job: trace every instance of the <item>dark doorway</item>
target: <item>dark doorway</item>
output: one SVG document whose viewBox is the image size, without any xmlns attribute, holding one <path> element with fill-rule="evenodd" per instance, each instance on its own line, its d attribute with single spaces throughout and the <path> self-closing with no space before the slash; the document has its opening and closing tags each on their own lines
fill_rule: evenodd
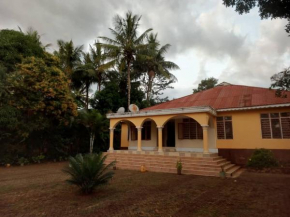
<svg viewBox="0 0 290 217">
<path fill-rule="evenodd" d="M 173 121 L 169 121 L 167 124 L 167 147 L 175 147 L 175 122 Z"/>
</svg>

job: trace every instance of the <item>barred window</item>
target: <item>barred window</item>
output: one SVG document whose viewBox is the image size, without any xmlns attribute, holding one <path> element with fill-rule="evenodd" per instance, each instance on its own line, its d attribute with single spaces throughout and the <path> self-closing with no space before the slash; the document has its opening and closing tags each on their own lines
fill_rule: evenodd
<svg viewBox="0 0 290 217">
<path fill-rule="evenodd" d="M 178 138 L 181 139 L 203 139 L 203 131 L 201 125 L 196 121 L 192 119 L 183 119 L 183 122 L 178 124 Z"/>
<path fill-rule="evenodd" d="M 262 138 L 265 139 L 290 139 L 290 112 L 285 112 L 281 113 L 265 113 L 260 115 L 261 123 Z"/>
<path fill-rule="evenodd" d="M 142 140 L 151 140 L 151 121 L 147 121 L 143 124 L 142 133 Z"/>
<path fill-rule="evenodd" d="M 230 116 L 221 116 L 216 118 L 217 122 L 217 138 L 220 139 L 233 139 L 232 119 L 232 117 Z"/>
</svg>

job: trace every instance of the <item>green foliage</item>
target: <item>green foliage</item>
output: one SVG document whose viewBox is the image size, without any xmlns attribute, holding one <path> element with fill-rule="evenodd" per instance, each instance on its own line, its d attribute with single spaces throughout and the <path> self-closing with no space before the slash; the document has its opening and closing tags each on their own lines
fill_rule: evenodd
<svg viewBox="0 0 290 217">
<path fill-rule="evenodd" d="M 105 161 L 106 157 L 101 153 L 98 154 L 93 154 L 83 155 L 79 154 L 74 157 L 69 157 L 69 167 L 63 170 L 66 173 L 70 175 L 70 179 L 67 180 L 68 183 L 78 186 L 83 193 L 88 194 L 93 192 L 95 188 L 108 183 L 112 178 L 114 174 L 112 171 L 108 171 L 116 162 L 112 162 L 105 166 Z"/>
<path fill-rule="evenodd" d="M 71 77 L 73 72 L 76 68 L 81 62 L 81 58 L 83 47 L 83 45 L 75 47 L 72 41 L 66 42 L 62 40 L 58 40 L 57 43 L 59 47 L 59 50 L 54 52 L 54 55 L 58 57 L 60 61 L 60 65 L 62 69 L 68 77 Z"/>
<path fill-rule="evenodd" d="M 263 149 L 256 149 L 252 155 L 250 159 L 249 157 L 247 164 L 247 167 L 255 168 L 256 169 L 260 169 L 274 167 L 278 166 L 278 163 L 276 159 L 275 159 L 271 150 Z"/>
<path fill-rule="evenodd" d="M 198 84 L 198 88 L 197 89 L 193 89 L 193 93 L 195 93 L 210 89 L 216 86 L 218 82 L 218 79 L 216 79 L 212 77 L 206 79 L 200 80 L 202 81 Z"/>
<path fill-rule="evenodd" d="M 29 164 L 29 160 L 27 158 L 23 157 L 22 157 L 18 159 L 18 164 L 21 165 Z"/>
<path fill-rule="evenodd" d="M 43 129 L 52 121 L 56 121 L 61 123 L 68 124 L 71 117 L 76 116 L 77 114 L 77 107 L 70 92 L 69 82 L 66 76 L 58 67 L 58 59 L 47 53 L 45 55 L 45 59 L 30 57 L 24 60 L 22 64 L 18 65 L 17 71 L 10 76 L 8 89 L 11 94 L 10 104 L 24 114 L 29 119 L 31 124 L 29 128 L 32 129 Z"/>
<path fill-rule="evenodd" d="M 279 98 L 280 97 L 287 98 L 286 91 L 290 91 L 290 67 L 283 71 L 276 74 L 271 77 L 271 81 L 273 82 L 270 87 L 276 89 L 276 94 Z"/>
<path fill-rule="evenodd" d="M 223 0 L 223 2 L 226 6 L 227 7 L 236 7 L 236 9 L 235 9 L 239 14 L 248 13 L 255 7 L 259 8 L 260 17 L 263 19 L 267 19 L 269 18 L 274 19 L 278 18 L 283 19 L 283 18 L 288 20 L 288 24 L 286 25 L 286 29 L 285 29 L 287 33 L 290 33 L 290 5 L 288 0 L 276 1 L 278 0 L 242 0 L 244 1 L 236 0 Z"/>
<path fill-rule="evenodd" d="M 28 34 L 27 35 L 22 32 L 13 30 L 9 30 L 5 29 L 0 31 L 0 65 L 2 65 L 7 68 L 7 72 L 11 72 L 15 70 L 16 68 L 16 64 L 21 63 L 22 59 L 28 57 L 34 56 L 35 57 L 43 57 L 44 55 L 44 50 L 41 46 L 35 39 L 34 37 Z"/>
<path fill-rule="evenodd" d="M 40 154 L 40 155 L 32 157 L 32 161 L 35 163 L 39 163 L 45 159 L 45 156 L 42 154 Z"/>
<path fill-rule="evenodd" d="M 176 168 L 179 170 L 182 170 L 182 164 L 181 160 L 178 160 L 176 164 Z"/>
<path fill-rule="evenodd" d="M 127 84 L 128 94 L 128 108 L 131 101 L 130 96 L 131 98 L 131 69 L 134 63 L 134 59 L 138 56 L 141 51 L 149 47 L 149 44 L 143 43 L 147 35 L 152 29 L 148 29 L 138 36 L 138 31 L 139 23 L 141 16 L 134 15 L 130 12 L 127 12 L 125 18 L 123 18 L 117 15 L 114 20 L 114 29 L 110 29 L 114 36 L 114 40 L 107 37 L 99 37 L 106 42 L 101 44 L 108 56 L 108 57 L 113 59 L 115 62 L 111 62 L 118 66 L 120 73 L 127 69 L 127 78 L 128 86 Z"/>
</svg>

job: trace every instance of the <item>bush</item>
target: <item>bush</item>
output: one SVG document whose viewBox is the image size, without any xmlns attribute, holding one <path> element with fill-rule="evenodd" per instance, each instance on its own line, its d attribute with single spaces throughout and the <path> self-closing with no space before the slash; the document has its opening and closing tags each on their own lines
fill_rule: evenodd
<svg viewBox="0 0 290 217">
<path fill-rule="evenodd" d="M 103 156 L 101 152 L 100 154 L 89 154 L 84 156 L 81 154 L 76 155 L 76 157 L 69 157 L 69 167 L 63 170 L 63 171 L 71 176 L 70 179 L 66 180 L 69 184 L 77 185 L 83 193 L 88 194 L 93 192 L 96 187 L 103 185 L 108 183 L 108 182 L 114 175 L 113 171 L 107 171 L 111 167 L 115 165 L 115 160 L 107 165 L 104 163 L 107 156 Z"/>
<path fill-rule="evenodd" d="M 247 167 L 249 167 L 259 169 L 274 167 L 278 166 L 278 163 L 276 159 L 275 159 L 271 150 L 261 149 L 256 149 L 252 155 L 249 159 L 247 163 Z"/>
<path fill-rule="evenodd" d="M 22 157 L 18 159 L 18 164 L 20 165 L 24 165 L 29 163 L 29 160 L 27 158 L 23 157 Z"/>
</svg>

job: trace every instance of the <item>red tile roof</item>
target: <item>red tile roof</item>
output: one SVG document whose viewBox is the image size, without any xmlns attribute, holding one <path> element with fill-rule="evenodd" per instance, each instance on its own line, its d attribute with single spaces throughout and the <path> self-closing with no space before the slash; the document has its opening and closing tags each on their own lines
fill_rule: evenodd
<svg viewBox="0 0 290 217">
<path fill-rule="evenodd" d="M 149 110 L 166 109 L 199 106 L 210 106 L 215 109 L 237 108 L 259 106 L 278 104 L 290 103 L 290 92 L 287 93 L 287 98 L 281 98 L 275 96 L 275 90 L 271 90 L 267 88 L 254 87 L 237 85 L 228 85 L 224 86 L 217 86 L 211 89 L 207 90 L 180 98 L 176 99 L 163 103 L 150 107 L 141 110 L 144 111 Z"/>
</svg>

